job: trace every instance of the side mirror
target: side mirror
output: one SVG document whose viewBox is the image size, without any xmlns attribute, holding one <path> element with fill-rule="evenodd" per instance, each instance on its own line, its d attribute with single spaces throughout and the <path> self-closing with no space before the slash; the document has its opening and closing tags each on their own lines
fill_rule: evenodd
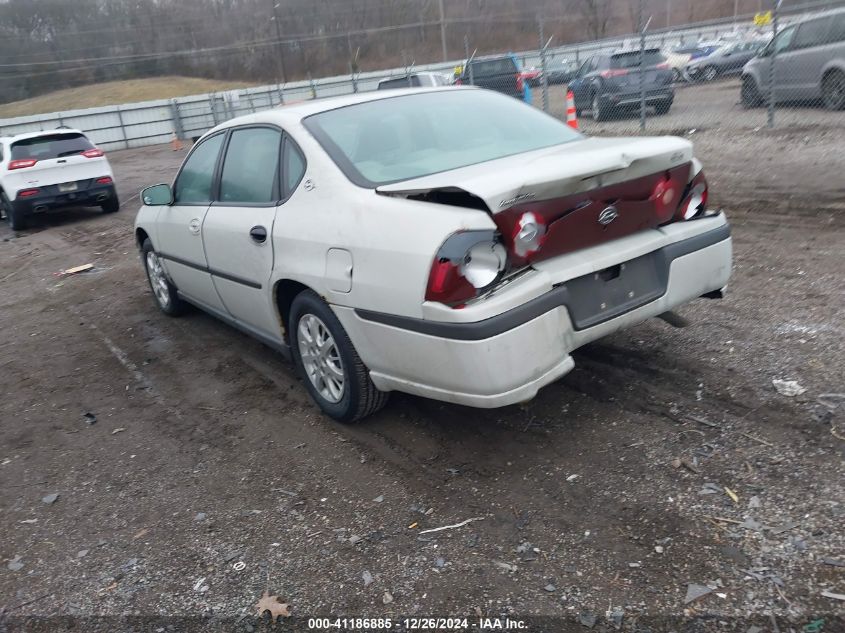
<svg viewBox="0 0 845 633">
<path fill-rule="evenodd" d="M 147 206 L 165 206 L 173 204 L 173 193 L 169 184 L 159 184 L 144 189 L 141 193 L 141 199 L 143 204 Z"/>
</svg>

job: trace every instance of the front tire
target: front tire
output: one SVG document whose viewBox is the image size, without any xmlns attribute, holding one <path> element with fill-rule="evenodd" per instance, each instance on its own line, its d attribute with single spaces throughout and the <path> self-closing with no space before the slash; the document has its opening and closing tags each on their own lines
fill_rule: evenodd
<svg viewBox="0 0 845 633">
<path fill-rule="evenodd" d="M 606 109 L 601 105 L 601 100 L 598 94 L 597 94 L 592 97 L 591 105 L 591 109 L 592 117 L 594 121 L 599 122 L 605 121 L 608 117 L 608 113 Z"/>
<path fill-rule="evenodd" d="M 177 289 L 170 281 L 163 267 L 159 256 L 154 249 L 148 237 L 142 245 L 142 258 L 149 283 L 157 303 L 162 312 L 172 317 L 181 316 L 188 308 L 188 304 L 179 297 Z"/>
<path fill-rule="evenodd" d="M 14 231 L 20 231 L 27 228 L 27 219 L 23 212 L 15 209 L 13 204 L 9 200 L 4 192 L 0 192 L 0 205 L 3 209 L 7 220 L 11 229 Z"/>
<path fill-rule="evenodd" d="M 710 82 L 716 79 L 719 73 L 718 69 L 714 66 L 708 66 L 703 69 L 702 76 L 705 81 Z"/>
<path fill-rule="evenodd" d="M 822 82 L 822 95 L 825 108 L 833 111 L 845 109 L 845 74 L 841 71 L 835 70 L 828 73 L 824 78 Z"/>
<path fill-rule="evenodd" d="M 386 404 L 389 394 L 378 390 L 370 379 L 368 370 L 360 358 L 340 322 L 327 304 L 314 291 L 306 290 L 295 297 L 291 307 L 289 322 L 291 350 L 294 362 L 312 398 L 324 413 L 340 422 L 353 423 L 376 412 Z"/>
</svg>

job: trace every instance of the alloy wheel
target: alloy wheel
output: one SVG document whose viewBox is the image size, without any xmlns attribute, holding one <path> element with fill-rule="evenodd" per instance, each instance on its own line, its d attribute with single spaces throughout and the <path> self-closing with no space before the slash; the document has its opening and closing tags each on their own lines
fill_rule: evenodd
<svg viewBox="0 0 845 633">
<path fill-rule="evenodd" d="M 302 316 L 299 321 L 297 338 L 299 354 L 306 374 L 314 389 L 330 403 L 337 403 L 343 398 L 345 387 L 345 374 L 340 352 L 332 335 L 325 323 L 318 317 L 310 313 Z"/>
<path fill-rule="evenodd" d="M 149 280 L 157 300 L 162 308 L 167 308 L 171 301 L 169 285 L 163 267 L 159 258 L 154 251 L 148 251 L 146 257 L 146 267 Z"/>
</svg>

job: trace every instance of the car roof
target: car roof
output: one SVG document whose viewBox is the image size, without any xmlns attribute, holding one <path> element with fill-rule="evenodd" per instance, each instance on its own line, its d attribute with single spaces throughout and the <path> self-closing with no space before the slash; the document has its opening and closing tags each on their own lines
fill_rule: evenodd
<svg viewBox="0 0 845 633">
<path fill-rule="evenodd" d="M 59 128 L 34 132 L 22 133 L 17 135 L 6 137 L 2 137 L 5 141 L 13 142 L 57 134 L 77 134 L 85 136 L 84 132 L 76 129 L 62 127 Z"/>
</svg>

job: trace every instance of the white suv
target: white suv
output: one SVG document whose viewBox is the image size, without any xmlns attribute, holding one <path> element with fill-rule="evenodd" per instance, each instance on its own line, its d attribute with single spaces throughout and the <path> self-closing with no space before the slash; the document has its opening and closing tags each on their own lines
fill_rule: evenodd
<svg viewBox="0 0 845 633">
<path fill-rule="evenodd" d="M 100 206 L 105 213 L 117 212 L 120 207 L 111 168 L 103 151 L 99 149 L 80 131 L 64 128 L 0 138 L 0 206 L 13 230 L 25 229 L 30 216 L 61 208 L 80 206 Z"/>
<path fill-rule="evenodd" d="M 213 129 L 194 146 L 171 187 L 166 184 L 144 189 L 134 231 L 148 278 L 160 310 L 175 316 L 190 302 L 291 356 L 315 402 L 331 417 L 352 422 L 378 409 L 392 390 L 478 407 L 496 407 L 525 401 L 575 366 L 570 351 L 595 339 L 663 313 L 700 296 L 719 297 L 731 274 L 731 231 L 724 214 L 707 210 L 707 181 L 688 141 L 675 137 L 589 138 L 525 103 L 493 91 L 460 87 L 381 92 L 311 101 L 235 119 Z"/>
</svg>

